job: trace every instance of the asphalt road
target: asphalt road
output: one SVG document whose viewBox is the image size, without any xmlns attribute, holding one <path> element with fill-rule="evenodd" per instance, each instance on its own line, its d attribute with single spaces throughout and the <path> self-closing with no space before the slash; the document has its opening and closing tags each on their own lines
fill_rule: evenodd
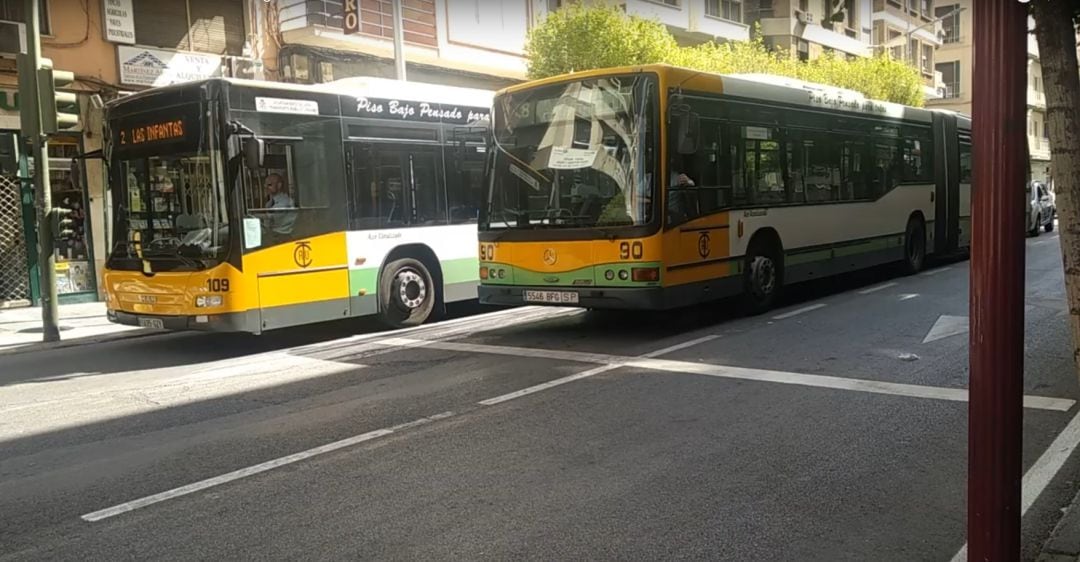
<svg viewBox="0 0 1080 562">
<path fill-rule="evenodd" d="M 920 276 L 897 277 L 887 268 L 792 290 L 782 308 L 761 317 L 738 317 L 729 302 L 675 314 L 634 315 L 532 307 L 478 315 L 475 306 L 460 308 L 450 321 L 399 332 L 376 331 L 370 323 L 342 323 L 256 337 L 178 334 L 0 357 L 0 559 L 501 559 L 950 560 L 964 544 L 966 460 L 967 308 L 968 263 L 941 263 Z M 1031 560 L 1080 486 L 1080 457 L 1063 429 L 1080 425 L 1080 390 L 1071 361 L 1057 236 L 1044 235 L 1028 243 L 1024 468 L 1032 505 L 1024 518 L 1025 557 Z"/>
</svg>

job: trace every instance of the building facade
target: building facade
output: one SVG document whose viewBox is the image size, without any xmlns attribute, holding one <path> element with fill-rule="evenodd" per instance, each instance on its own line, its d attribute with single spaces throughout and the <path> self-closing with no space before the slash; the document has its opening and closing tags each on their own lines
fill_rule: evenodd
<svg viewBox="0 0 1080 562">
<path fill-rule="evenodd" d="M 937 54 L 936 70 L 942 74 L 945 85 L 945 95 L 940 99 L 927 102 L 931 106 L 971 114 L 972 109 L 973 27 L 972 0 L 942 0 L 949 3 L 937 6 L 936 10 L 943 13 L 964 9 L 943 21 L 944 42 Z M 1028 58 L 1027 91 L 1027 135 L 1032 179 L 1049 183 L 1053 176 L 1050 158 L 1049 137 L 1046 125 L 1046 98 L 1037 44 L 1034 35 L 1029 35 L 1027 51 Z"/>
<path fill-rule="evenodd" d="M 50 140 L 49 157 L 53 204 L 73 209 L 75 239 L 57 244 L 57 284 L 61 302 L 101 299 L 100 277 L 110 243 L 110 199 L 102 160 L 81 157 L 73 167 L 72 159 L 102 148 L 103 103 L 127 93 L 180 81 L 225 75 L 256 77 L 262 62 L 251 56 L 255 21 L 264 1 L 256 0 L 39 0 L 42 56 L 51 59 L 55 68 L 74 72 L 77 80 L 69 89 L 79 95 L 80 126 Z M 32 193 L 22 186 L 10 169 L 0 171 L 0 288 L 0 307 L 35 303 L 38 299 Z M 20 25 L 25 24 L 25 0 L 0 0 L 0 133 L 20 133 L 16 55 L 19 49 Z"/>
</svg>

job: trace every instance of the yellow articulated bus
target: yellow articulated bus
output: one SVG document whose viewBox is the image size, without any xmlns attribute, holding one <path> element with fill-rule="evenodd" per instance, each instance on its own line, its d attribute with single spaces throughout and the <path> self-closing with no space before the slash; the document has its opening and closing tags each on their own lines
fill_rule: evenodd
<svg viewBox="0 0 1080 562">
<path fill-rule="evenodd" d="M 221 78 L 152 89 L 114 101 L 107 109 L 106 151 L 114 228 L 104 277 L 109 318 L 114 322 L 155 328 L 260 332 L 282 327 L 374 314 L 391 326 L 417 325 L 437 313 L 446 302 L 477 298 L 477 226 L 493 92 L 359 77 L 312 87 Z"/>
<path fill-rule="evenodd" d="M 661 65 L 579 72 L 515 86 L 496 93 L 493 113 L 492 152 L 479 230 L 481 302 L 500 305 L 540 304 L 623 309 L 669 309 L 742 293 L 754 311 L 769 309 L 784 285 L 892 262 L 902 263 L 908 271 L 920 271 L 928 255 L 961 252 L 970 242 L 971 120 L 956 113 L 920 109 L 872 100 L 848 90 L 762 75 L 725 76 Z"/>
</svg>

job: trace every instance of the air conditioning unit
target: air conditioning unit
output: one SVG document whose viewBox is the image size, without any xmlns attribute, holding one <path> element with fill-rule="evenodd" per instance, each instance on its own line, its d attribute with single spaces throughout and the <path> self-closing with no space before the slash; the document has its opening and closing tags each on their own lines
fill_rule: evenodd
<svg viewBox="0 0 1080 562">
<path fill-rule="evenodd" d="M 0 20 L 0 56 L 7 56 L 12 57 L 26 52 L 27 39 L 26 34 L 25 24 L 11 21 Z"/>
<path fill-rule="evenodd" d="M 261 60 L 252 58 L 233 56 L 227 56 L 225 62 L 225 68 L 228 77 L 255 80 L 264 80 L 264 68 Z"/>
<path fill-rule="evenodd" d="M 795 10 L 795 16 L 797 20 L 800 24 L 814 24 L 814 17 L 812 13 L 801 10 Z"/>
</svg>

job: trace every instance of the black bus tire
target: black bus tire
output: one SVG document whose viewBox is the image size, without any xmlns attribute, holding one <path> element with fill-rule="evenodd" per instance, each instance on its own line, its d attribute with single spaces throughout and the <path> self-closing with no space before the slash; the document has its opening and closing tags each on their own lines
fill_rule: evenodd
<svg viewBox="0 0 1080 562">
<path fill-rule="evenodd" d="M 751 242 L 747 252 L 743 275 L 744 283 L 744 295 L 746 312 L 751 315 L 761 314 L 768 311 L 775 305 L 783 285 L 783 273 L 782 252 L 778 245 L 765 238 L 757 238 Z"/>
<path fill-rule="evenodd" d="M 909 220 L 906 228 L 904 240 L 904 250 L 903 269 L 905 274 L 911 275 L 919 272 L 924 268 L 926 260 L 926 240 L 925 225 L 921 218 L 917 216 L 913 216 Z"/>
<path fill-rule="evenodd" d="M 1055 226 L 1054 222 L 1054 218 L 1051 218 L 1047 223 L 1044 228 L 1045 232 L 1050 233 L 1054 231 Z"/>
<path fill-rule="evenodd" d="M 389 263 L 384 269 L 380 277 L 379 286 L 380 321 L 391 328 L 401 328 L 421 325 L 431 317 L 437 298 L 437 289 L 434 284 L 432 276 L 427 267 L 420 261 L 410 258 L 402 258 Z"/>
</svg>

